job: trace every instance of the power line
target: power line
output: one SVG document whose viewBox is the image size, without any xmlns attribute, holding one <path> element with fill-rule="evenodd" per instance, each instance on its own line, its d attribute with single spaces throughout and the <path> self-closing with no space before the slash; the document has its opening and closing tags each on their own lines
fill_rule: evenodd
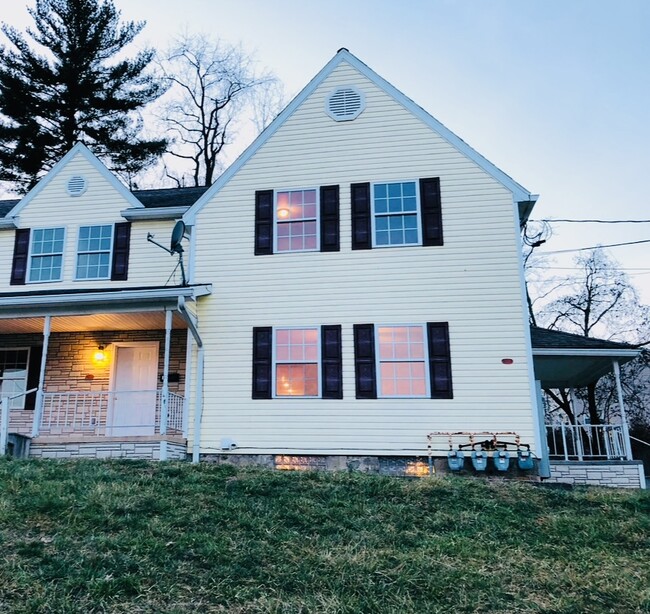
<svg viewBox="0 0 650 614">
<path fill-rule="evenodd" d="M 590 223 L 613 224 L 632 223 L 630 224 L 650 223 L 650 220 L 613 220 L 591 219 L 555 219 L 547 218 L 549 219 L 531 220 L 529 221 L 533 222 L 554 223 L 560 222 L 565 223 Z"/>
<path fill-rule="evenodd" d="M 627 242 L 603 245 L 597 245 L 580 248 L 568 249 L 564 250 L 548 251 L 540 252 L 546 255 L 567 253 L 583 251 L 590 250 L 598 248 L 608 248 L 622 246 L 642 244 L 646 243 L 650 243 L 650 239 L 642 240 Z"/>
</svg>

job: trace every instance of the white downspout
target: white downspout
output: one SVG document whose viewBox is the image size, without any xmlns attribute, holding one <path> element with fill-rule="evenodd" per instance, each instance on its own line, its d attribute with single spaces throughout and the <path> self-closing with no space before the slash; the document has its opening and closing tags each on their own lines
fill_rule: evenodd
<svg viewBox="0 0 650 614">
<path fill-rule="evenodd" d="M 203 398 L 204 357 L 204 346 L 193 317 L 187 310 L 184 297 L 179 297 L 178 302 L 178 310 L 187 323 L 198 348 L 196 376 L 194 420 L 192 463 L 198 463 L 200 456 L 201 430 L 202 422 Z"/>
<path fill-rule="evenodd" d="M 620 366 L 618 360 L 613 360 L 613 366 L 614 370 L 619 406 L 620 410 L 622 427 L 624 439 L 625 449 L 627 460 L 633 460 L 630 437 L 623 396 L 620 373 Z"/>
<path fill-rule="evenodd" d="M 32 429 L 32 436 L 33 438 L 38 436 L 43 415 L 45 370 L 47 358 L 51 328 L 51 315 L 46 315 L 44 320 L 43 343 L 38 388 L 36 393 L 35 408 Z"/>
<path fill-rule="evenodd" d="M 201 429 L 202 423 L 203 395 L 204 350 L 204 347 L 200 346 L 198 350 L 196 387 L 195 402 L 194 427 L 194 435 L 192 461 L 195 464 L 199 462 L 200 458 Z"/>
<path fill-rule="evenodd" d="M 167 442 L 163 437 L 167 434 L 167 428 L 169 408 L 169 387 L 168 383 L 169 371 L 170 349 L 172 321 L 172 311 L 168 310 L 165 314 L 165 343 L 164 354 L 163 377 L 161 401 L 160 435 L 161 435 L 160 450 L 160 460 L 167 460 L 168 455 Z"/>
</svg>

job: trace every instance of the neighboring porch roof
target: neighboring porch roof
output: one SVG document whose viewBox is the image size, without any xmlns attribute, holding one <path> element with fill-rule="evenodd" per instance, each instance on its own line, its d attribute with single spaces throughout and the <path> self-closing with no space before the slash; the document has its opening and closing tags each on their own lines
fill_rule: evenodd
<svg viewBox="0 0 650 614">
<path fill-rule="evenodd" d="M 580 387 L 593 383 L 612 370 L 614 360 L 622 364 L 634 359 L 642 351 L 632 345 L 535 327 L 531 327 L 531 338 L 535 378 L 541 382 L 544 388 Z"/>
<path fill-rule="evenodd" d="M 211 285 L 196 285 L 192 286 L 133 288 L 95 290 L 84 289 L 78 290 L 33 291 L 0 293 L 0 334 L 39 333 L 43 331 L 43 317 L 53 315 L 52 332 L 66 332 L 90 330 L 140 330 L 165 328 L 165 311 L 174 311 L 173 324 L 175 328 L 185 328 L 188 322 L 177 313 L 179 300 L 190 301 L 211 293 Z"/>
</svg>

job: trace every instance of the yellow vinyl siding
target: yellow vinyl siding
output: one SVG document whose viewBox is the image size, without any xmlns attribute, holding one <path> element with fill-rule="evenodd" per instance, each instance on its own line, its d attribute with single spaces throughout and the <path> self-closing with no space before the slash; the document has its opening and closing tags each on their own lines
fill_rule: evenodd
<svg viewBox="0 0 650 614">
<path fill-rule="evenodd" d="M 247 453 L 344 453 L 404 454 L 425 452 L 427 433 L 434 430 L 515 430 L 532 443 L 534 427 L 526 349 L 526 319 L 521 298 L 518 237 L 512 194 L 474 163 L 345 62 L 334 71 L 197 215 L 195 282 L 213 282 L 213 295 L 199 301 L 198 310 L 201 333 L 206 343 L 202 453 L 216 452 L 221 437 L 231 437 Z M 393 324 L 449 321 L 454 398 L 450 400 L 412 399 L 355 400 L 354 358 L 352 328 L 355 323 Z M 344 400 L 276 399 L 266 401 L 252 400 L 252 326 L 312 326 L 341 323 L 343 336 Z M 351 246 L 350 183 L 403 180 L 440 176 L 442 200 L 444 247 L 402 247 L 352 251 Z M 287 253 L 254 257 L 254 190 L 340 185 L 340 253 Z M 354 85 L 365 94 L 366 110 L 352 122 L 335 122 L 324 113 L 325 97 L 339 85 Z M 502 365 L 501 358 L 514 358 L 513 365 Z"/>
<path fill-rule="evenodd" d="M 164 285 L 177 262 L 145 239 L 151 231 L 163 245 L 167 245 L 174 221 L 141 221 L 132 223 L 131 233 L 128 282 L 111 282 L 107 280 L 75 280 L 79 226 L 113 224 L 125 221 L 119 211 L 132 207 L 131 203 L 91 164 L 83 154 L 77 153 L 27 205 L 19 214 L 19 228 L 40 228 L 65 227 L 65 239 L 62 276 L 60 281 L 25 284 L 23 290 L 49 290 L 86 288 L 105 283 L 118 287 Z M 9 285 L 15 234 L 13 230 L 0 230 L 0 255 L 6 264 L 0 279 L 0 291 L 15 291 L 18 287 Z M 69 178 L 79 174 L 86 179 L 88 188 L 85 193 L 78 197 L 69 196 L 66 188 Z"/>
</svg>

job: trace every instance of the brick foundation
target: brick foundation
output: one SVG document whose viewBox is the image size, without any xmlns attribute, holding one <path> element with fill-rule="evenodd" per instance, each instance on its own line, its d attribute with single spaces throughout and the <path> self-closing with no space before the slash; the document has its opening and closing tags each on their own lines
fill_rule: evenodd
<svg viewBox="0 0 650 614">
<path fill-rule="evenodd" d="M 313 455 L 252 455 L 231 453 L 229 454 L 211 454 L 201 455 L 201 461 L 218 464 L 231 464 L 239 467 L 256 466 L 281 470 L 308 471 L 344 471 L 401 477 L 424 477 L 430 475 L 427 456 L 411 457 L 377 456 Z M 530 471 L 518 470 L 516 458 L 512 459 L 510 467 L 506 472 L 497 471 L 490 463 L 486 471 L 476 472 L 471 468 L 471 461 L 466 460 L 466 468 L 462 471 L 450 471 L 446 458 L 433 458 L 433 474 L 438 475 L 449 475 L 499 477 L 538 481 L 537 467 Z"/>
<path fill-rule="evenodd" d="M 643 465 L 641 461 L 608 461 L 588 462 L 550 461 L 551 475 L 545 482 L 581 485 L 638 489 L 646 487 Z"/>
</svg>

